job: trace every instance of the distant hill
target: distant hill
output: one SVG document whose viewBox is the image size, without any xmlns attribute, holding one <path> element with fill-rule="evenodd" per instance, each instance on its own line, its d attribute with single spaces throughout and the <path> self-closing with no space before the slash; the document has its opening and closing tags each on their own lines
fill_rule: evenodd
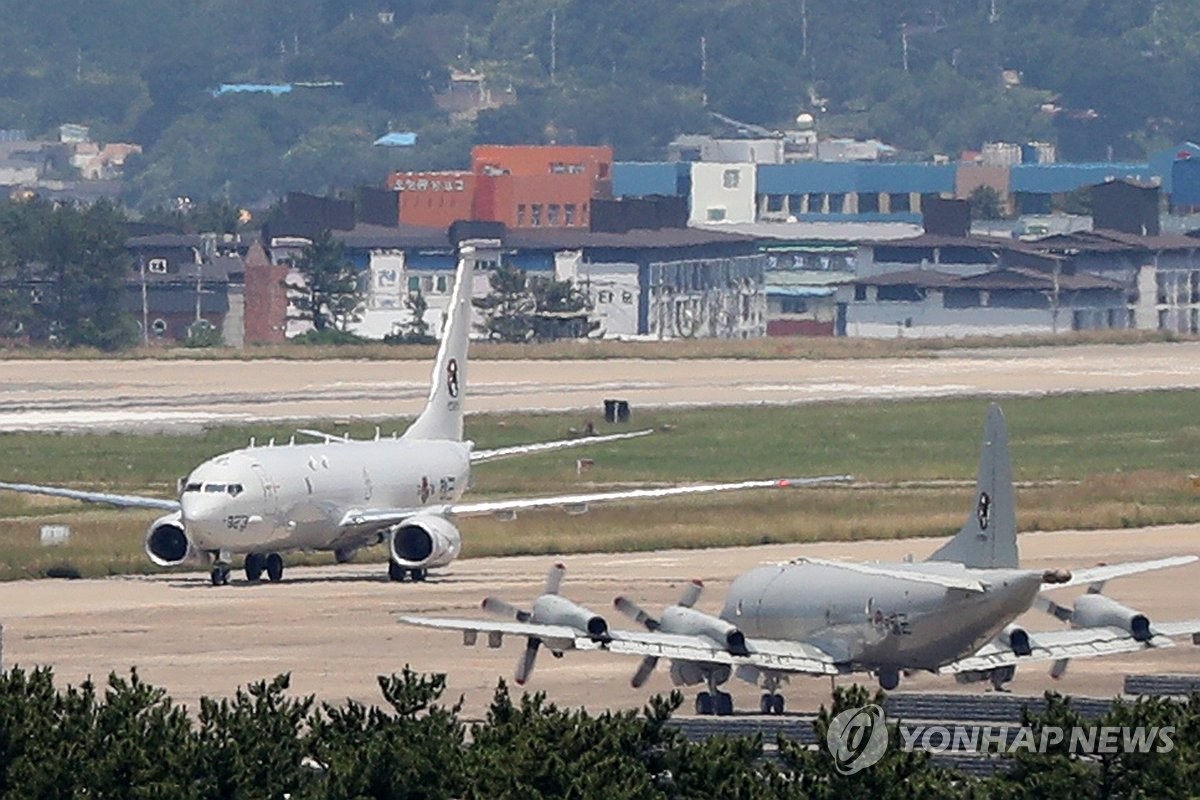
<svg viewBox="0 0 1200 800">
<path fill-rule="evenodd" d="M 128 164 L 129 201 L 149 208 L 179 195 L 254 204 L 290 190 L 318 191 L 380 180 L 389 168 L 462 168 L 472 143 L 560 142 L 611 143 L 619 159 L 657 159 L 678 132 L 710 130 L 709 110 L 768 128 L 784 127 L 801 112 L 815 113 L 821 133 L 878 137 L 914 158 L 978 148 L 984 140 L 1056 141 L 1063 159 L 1132 158 L 1198 133 L 1200 65 L 1200 5 L 1191 0 L 698 0 L 683 5 L 623 0 L 199 0 L 163 4 L 146 0 L 61 0 L 46 4 L 0 0 L 0 127 L 45 137 L 66 121 L 87 124 L 102 141 L 134 141 L 146 148 Z M 436 95 L 448 91 L 452 69 L 470 76 L 497 101 L 473 119 Z M 291 84 L 291 91 L 213 93 L 220 83 Z M 371 143 L 393 130 L 417 132 L 416 146 L 386 148 Z"/>
</svg>

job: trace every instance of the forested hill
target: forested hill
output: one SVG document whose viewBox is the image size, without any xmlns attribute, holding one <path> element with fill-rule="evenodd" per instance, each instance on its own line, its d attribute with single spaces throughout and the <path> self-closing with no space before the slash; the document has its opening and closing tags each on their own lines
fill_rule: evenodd
<svg viewBox="0 0 1200 800">
<path fill-rule="evenodd" d="M 978 147 L 984 140 L 1051 140 L 1065 159 L 1136 158 L 1192 134 L 1200 117 L 1200 4 L 1192 0 L 693 0 L 687 3 L 616 0 L 89 0 L 0 0 L 0 125 L 43 137 L 65 122 L 88 123 L 99 140 L 141 142 L 147 151 L 130 166 L 130 200 L 149 206 L 179 194 L 252 202 L 292 188 L 313 191 L 379 180 L 388 168 L 463 167 L 473 142 L 611 142 L 619 159 L 657 159 L 677 132 L 710 130 L 707 108 L 746 122 L 781 128 L 802 111 L 815 112 L 822 134 L 878 137 L 914 158 Z M 434 105 L 434 94 L 446 89 L 450 68 L 483 72 L 495 94 L 513 89 L 517 104 L 483 112 L 475 122 L 454 122 Z M 341 86 L 299 89 L 287 95 L 212 95 L 220 83 L 339 81 Z M 389 129 L 418 131 L 419 145 L 399 153 L 370 145 Z"/>
</svg>

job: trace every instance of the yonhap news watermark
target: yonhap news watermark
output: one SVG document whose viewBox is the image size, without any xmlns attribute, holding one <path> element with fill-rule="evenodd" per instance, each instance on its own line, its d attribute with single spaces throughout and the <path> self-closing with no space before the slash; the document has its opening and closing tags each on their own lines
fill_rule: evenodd
<svg viewBox="0 0 1200 800">
<path fill-rule="evenodd" d="M 950 752 L 986 755 L 1012 755 L 1022 752 L 1034 753 L 1065 752 L 1075 756 L 1087 757 L 1123 753 L 1168 753 L 1174 749 L 1175 726 L 1083 726 L 1023 725 L 888 723 L 882 708 L 875 703 L 842 711 L 832 719 L 826 735 L 826 744 L 839 772 L 849 775 L 876 764 L 884 755 L 891 739 L 888 725 L 894 725 L 897 730 L 900 750 L 922 751 L 934 754 Z"/>
</svg>

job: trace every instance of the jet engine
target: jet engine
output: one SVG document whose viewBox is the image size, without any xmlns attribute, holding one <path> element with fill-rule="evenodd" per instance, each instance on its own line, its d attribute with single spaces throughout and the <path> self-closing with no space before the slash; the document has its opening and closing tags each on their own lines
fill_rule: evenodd
<svg viewBox="0 0 1200 800">
<path fill-rule="evenodd" d="M 999 638 L 1002 643 L 1008 645 L 1017 656 L 1029 656 L 1032 652 L 1032 647 L 1030 637 L 1027 631 L 1016 625 L 1008 625 L 1001 633 Z"/>
<path fill-rule="evenodd" d="M 442 517 L 431 515 L 417 515 L 407 519 L 393 530 L 390 543 L 391 557 L 393 562 L 407 568 L 423 568 L 443 566 L 454 560 L 460 554 L 462 541 L 460 531 L 450 522 Z"/>
<path fill-rule="evenodd" d="M 145 541 L 145 551 L 152 562 L 159 566 L 199 565 L 207 563 L 205 555 L 193 545 L 184 528 L 180 511 L 158 518 L 148 529 Z"/>
<path fill-rule="evenodd" d="M 1107 626 L 1117 627 L 1129 632 L 1136 641 L 1143 642 L 1148 641 L 1153 637 L 1149 617 L 1100 594 L 1084 594 L 1075 601 L 1071 618 L 1072 625 L 1079 628 Z"/>
</svg>

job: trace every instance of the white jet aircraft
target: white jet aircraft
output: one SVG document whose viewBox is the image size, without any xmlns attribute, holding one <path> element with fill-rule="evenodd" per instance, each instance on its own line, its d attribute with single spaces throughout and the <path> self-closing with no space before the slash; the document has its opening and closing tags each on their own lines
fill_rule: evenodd
<svg viewBox="0 0 1200 800">
<path fill-rule="evenodd" d="M 511 618 L 504 621 L 401 616 L 402 623 L 463 632 L 464 644 L 473 645 L 481 632 L 488 635 L 488 646 L 499 647 L 504 634 L 527 639 L 516 673 L 518 684 L 528 679 L 541 645 L 558 655 L 567 650 L 599 650 L 643 657 L 631 683 L 640 687 L 662 657 L 671 661 L 670 675 L 675 685 L 705 685 L 695 701 L 697 714 L 731 714 L 732 698 L 718 687 L 734 676 L 762 686 L 762 713 L 782 713 L 785 699 L 777 691 L 790 674 L 829 675 L 871 672 L 884 690 L 896 689 L 904 672 L 919 670 L 955 676 L 960 683 L 990 680 L 997 689 L 1012 680 L 1017 665 L 1051 661 L 1053 677 L 1061 676 L 1069 660 L 1172 646 L 1172 637 L 1189 636 L 1200 645 L 1200 619 L 1150 623 L 1148 616 L 1101 593 L 1109 579 L 1196 562 L 1197 556 L 1179 556 L 1068 571 L 1024 569 L 1019 565 L 1014 497 L 1005 420 L 995 404 L 988 411 L 976 491 L 968 518 L 960 532 L 923 562 L 857 564 L 808 558 L 754 568 L 733 581 L 719 617 L 692 609 L 701 592 L 699 582 L 688 586 L 679 602 L 656 618 L 625 597 L 617 597 L 615 607 L 642 625 L 644 630 L 612 630 L 604 618 L 558 595 L 563 567 L 552 568 L 545 592 L 527 613 L 493 597 L 484 601 L 484 609 Z M 1036 606 L 1069 623 L 1074 629 L 1031 633 L 1014 624 L 1017 616 Z M 1086 584 L 1089 591 L 1067 608 L 1051 601 L 1041 592 Z"/>
<path fill-rule="evenodd" d="M 591 503 L 842 481 L 845 476 L 791 480 L 765 480 L 465 503 L 459 501 L 469 484 L 471 465 L 484 461 L 647 435 L 649 430 L 476 451 L 463 436 L 463 401 L 467 386 L 467 353 L 471 321 L 472 247 L 464 245 L 445 327 L 433 371 L 426 408 L 402 436 L 364 441 L 306 431 L 323 439 L 319 443 L 253 446 L 218 455 L 195 468 L 182 483 L 179 500 L 123 495 L 26 484 L 0 483 L 0 489 L 63 497 L 124 507 L 160 509 L 168 512 L 149 527 L 144 547 L 151 561 L 160 566 L 212 563 L 212 585 L 227 584 L 234 554 L 243 554 L 246 577 L 255 582 L 265 572 L 271 581 L 281 581 L 284 565 L 281 553 L 298 550 L 332 551 L 339 562 L 346 562 L 362 547 L 385 542 L 390 550 L 389 575 L 392 580 L 425 580 L 428 569 L 448 565 L 460 554 L 462 537 L 452 518 L 488 514 L 510 517 L 523 510 L 556 506 L 579 511 Z"/>
</svg>

